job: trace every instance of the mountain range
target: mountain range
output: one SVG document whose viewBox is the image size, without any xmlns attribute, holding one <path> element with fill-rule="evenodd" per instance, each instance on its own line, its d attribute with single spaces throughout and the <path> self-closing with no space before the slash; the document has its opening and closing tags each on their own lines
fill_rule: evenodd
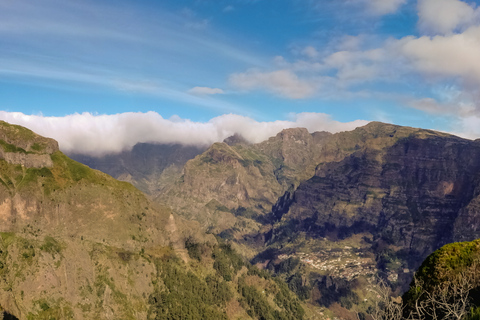
<svg viewBox="0 0 480 320">
<path fill-rule="evenodd" d="M 209 147 L 173 145 L 138 144 L 130 151 L 99 157 L 76 154 L 68 155 L 90 167 L 82 165 L 61 153 L 55 141 L 38 136 L 27 129 L 2 122 L 0 128 L 1 200 L 1 281 L 0 306 L 16 317 L 37 319 L 55 314 L 59 318 L 91 319 L 130 318 L 163 319 L 158 299 L 171 300 L 164 294 L 173 292 L 163 275 L 177 274 L 187 266 L 189 281 L 177 280 L 188 286 L 193 283 L 214 295 L 227 296 L 221 304 L 202 302 L 200 318 L 212 312 L 214 318 L 269 318 L 310 316 L 318 319 L 335 315 L 348 319 L 359 313 L 366 314 L 373 303 L 377 277 L 385 279 L 399 295 L 407 290 L 414 272 L 429 254 L 447 243 L 479 239 L 480 163 L 480 140 L 468 140 L 444 133 L 375 122 L 346 133 L 310 132 L 303 128 L 286 129 L 262 143 L 253 144 L 237 135 Z M 272 297 L 255 306 L 260 291 Z M 294 307 L 281 302 L 295 293 Z"/>
</svg>

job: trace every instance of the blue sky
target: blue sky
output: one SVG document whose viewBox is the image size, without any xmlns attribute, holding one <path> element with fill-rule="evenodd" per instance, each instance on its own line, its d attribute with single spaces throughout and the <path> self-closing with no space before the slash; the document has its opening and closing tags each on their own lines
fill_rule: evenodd
<svg viewBox="0 0 480 320">
<path fill-rule="evenodd" d="M 262 138 L 282 126 L 305 125 L 302 115 L 310 114 L 312 119 L 324 119 L 315 124 L 308 124 L 309 130 L 341 130 L 373 120 L 446 131 L 472 138 L 480 137 L 479 95 L 480 74 L 480 1 L 442 0 L 198 0 L 125 1 L 0 0 L 0 119 L 28 126 L 40 133 L 59 139 L 62 146 L 71 145 L 70 151 L 77 149 L 75 142 L 62 140 L 72 122 L 80 123 L 91 132 L 103 132 L 122 115 L 153 112 L 158 120 L 184 124 L 185 131 L 193 125 L 208 127 L 232 116 L 249 121 L 239 131 L 252 131 L 252 122 L 259 128 L 272 127 L 258 136 Z M 215 127 L 221 133 L 207 141 L 219 139 L 232 131 Z M 158 139 L 138 136 L 131 143 Z M 138 119 L 123 126 L 144 125 Z M 94 119 L 95 125 L 88 123 L 87 119 Z"/>
</svg>

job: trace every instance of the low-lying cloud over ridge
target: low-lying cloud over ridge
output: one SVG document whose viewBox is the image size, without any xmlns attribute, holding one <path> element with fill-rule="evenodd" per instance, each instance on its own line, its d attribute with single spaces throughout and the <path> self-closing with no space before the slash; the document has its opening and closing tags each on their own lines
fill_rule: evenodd
<svg viewBox="0 0 480 320">
<path fill-rule="evenodd" d="M 40 115 L 28 115 L 18 112 L 10 112 L 0 111 L 0 120 L 26 127 L 41 135 L 53 138 L 58 141 L 62 151 L 66 153 L 78 153 L 99 156 L 131 149 L 135 144 L 144 142 L 157 143 L 178 143 L 186 145 L 208 145 L 222 140 L 236 133 L 241 135 L 251 142 L 256 143 L 265 140 L 286 128 L 303 127 L 307 128 L 310 132 L 321 131 L 337 132 L 350 130 L 368 123 L 368 121 L 360 120 L 344 123 L 332 120 L 330 116 L 322 113 L 299 113 L 290 115 L 290 120 L 266 122 L 259 122 L 248 117 L 232 114 L 226 114 L 213 118 L 207 122 L 197 122 L 177 117 L 166 119 L 156 112 L 138 113 L 133 112 L 110 115 L 98 115 L 89 113 L 75 114 L 59 117 L 48 117 Z"/>
</svg>

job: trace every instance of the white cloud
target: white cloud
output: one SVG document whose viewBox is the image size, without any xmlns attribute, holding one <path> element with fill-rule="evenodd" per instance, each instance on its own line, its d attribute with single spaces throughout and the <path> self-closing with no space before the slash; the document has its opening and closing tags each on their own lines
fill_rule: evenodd
<svg viewBox="0 0 480 320">
<path fill-rule="evenodd" d="M 302 50 L 302 54 L 303 54 L 309 58 L 315 58 L 319 56 L 319 52 L 313 47 L 311 46 L 307 46 Z"/>
<path fill-rule="evenodd" d="M 461 118 L 469 117 L 471 115 L 475 113 L 476 107 L 474 103 L 470 102 L 462 102 L 457 100 L 447 101 L 442 102 L 430 97 L 425 98 L 417 99 L 412 99 L 407 102 L 407 105 L 415 109 L 427 112 L 431 114 L 450 114 L 456 117 Z"/>
<path fill-rule="evenodd" d="M 470 115 L 472 116 L 464 117 L 460 118 L 455 121 L 455 131 L 453 134 L 469 139 L 477 139 L 480 135 L 480 116 L 476 115 Z"/>
<path fill-rule="evenodd" d="M 367 3 L 369 7 L 371 13 L 375 14 L 376 15 L 382 15 L 395 13 L 399 8 L 400 6 L 406 2 L 406 0 L 367 0 Z"/>
<path fill-rule="evenodd" d="M 264 72 L 252 69 L 246 72 L 233 74 L 229 78 L 229 82 L 234 86 L 242 90 L 266 89 L 267 90 L 282 96 L 293 99 L 300 99 L 309 97 L 313 95 L 315 91 L 315 85 L 311 82 L 300 79 L 296 74 L 289 70 L 279 70 L 271 72 Z"/>
<path fill-rule="evenodd" d="M 409 59 L 415 68 L 423 74 L 446 77 L 458 77 L 480 85 L 480 26 L 475 27 L 471 27 L 461 34 L 453 34 L 445 36 L 441 36 L 429 37 L 425 36 L 418 38 L 408 37 L 403 39 L 398 42 L 402 54 Z"/>
<path fill-rule="evenodd" d="M 195 87 L 188 90 L 188 93 L 196 95 L 208 95 L 219 94 L 223 94 L 224 92 L 223 90 L 219 88 L 201 87 Z"/>
<path fill-rule="evenodd" d="M 374 50 L 360 51 L 340 51 L 332 54 L 324 59 L 324 67 L 336 69 L 336 78 L 345 84 L 345 85 L 351 82 L 366 81 L 374 79 L 379 77 L 389 69 L 382 67 L 387 58 L 386 53 L 384 49 L 372 49 Z"/>
<path fill-rule="evenodd" d="M 141 142 L 164 143 L 178 143 L 188 145 L 208 145 L 214 142 L 221 141 L 235 133 L 239 133 L 251 142 L 260 142 L 276 134 L 284 128 L 305 127 L 311 132 L 318 131 L 327 131 L 334 132 L 350 130 L 368 123 L 368 121 L 360 120 L 344 123 L 332 120 L 328 115 L 317 113 L 306 113 L 292 114 L 289 120 L 283 121 L 259 122 L 247 117 L 233 114 L 228 114 L 216 117 L 207 122 L 195 122 L 177 117 L 165 119 L 156 112 L 138 113 L 126 113 L 110 115 L 96 115 L 88 113 L 74 114 L 61 117 L 47 117 L 40 115 L 26 115 L 22 113 L 0 111 L 0 119 L 10 123 L 24 126 L 41 135 L 56 139 L 59 143 L 61 150 L 67 153 L 83 153 L 97 156 L 131 149 L 134 145 Z"/>
<path fill-rule="evenodd" d="M 458 0 L 418 0 L 418 13 L 419 19 L 418 24 L 420 29 L 425 32 L 436 34 L 447 34 L 459 29 L 472 25 L 478 15 L 478 11 L 473 7 L 465 2 Z"/>
</svg>

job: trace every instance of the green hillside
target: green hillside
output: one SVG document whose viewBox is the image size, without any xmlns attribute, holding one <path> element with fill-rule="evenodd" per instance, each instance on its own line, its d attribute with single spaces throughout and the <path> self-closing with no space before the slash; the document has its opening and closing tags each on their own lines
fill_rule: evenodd
<svg viewBox="0 0 480 320">
<path fill-rule="evenodd" d="M 230 245 L 202 232 L 197 223 L 181 219 L 167 207 L 153 203 L 129 183 L 118 181 L 107 175 L 72 160 L 59 151 L 56 141 L 36 135 L 27 129 L 1 122 L 0 127 L 0 221 L 0 314 L 19 319 L 246 319 L 303 319 L 305 314 L 313 313 L 282 283 L 253 267 L 233 250 Z"/>
</svg>

